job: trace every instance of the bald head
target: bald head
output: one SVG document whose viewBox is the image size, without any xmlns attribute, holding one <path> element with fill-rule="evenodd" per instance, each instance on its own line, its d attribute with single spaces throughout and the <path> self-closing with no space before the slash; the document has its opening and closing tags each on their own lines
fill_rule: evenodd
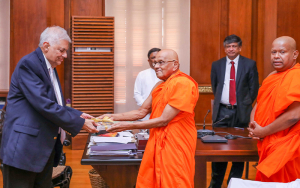
<svg viewBox="0 0 300 188">
<path fill-rule="evenodd" d="M 296 41 L 292 38 L 288 36 L 284 36 L 277 38 L 273 41 L 272 45 L 271 54 L 271 61 L 273 66 L 278 72 L 282 72 L 293 67 L 296 63 L 296 59 L 297 59 L 299 53 L 296 49 Z"/>
<path fill-rule="evenodd" d="M 298 49 L 296 47 L 296 42 L 292 37 L 286 36 L 281 36 L 283 37 L 276 38 L 273 42 L 273 43 L 277 43 L 286 44 L 292 49 L 290 50 L 294 50 Z"/>
<path fill-rule="evenodd" d="M 167 58 L 171 60 L 175 60 L 178 61 L 178 56 L 176 52 L 174 50 L 170 49 L 163 49 L 165 50 L 161 50 L 157 55 L 157 56 L 161 56 Z"/>
<path fill-rule="evenodd" d="M 164 49 L 157 53 L 155 63 L 154 69 L 155 69 L 157 77 L 162 80 L 167 80 L 172 74 L 176 73 L 179 69 L 179 62 L 177 53 L 173 50 L 169 49 Z"/>
</svg>

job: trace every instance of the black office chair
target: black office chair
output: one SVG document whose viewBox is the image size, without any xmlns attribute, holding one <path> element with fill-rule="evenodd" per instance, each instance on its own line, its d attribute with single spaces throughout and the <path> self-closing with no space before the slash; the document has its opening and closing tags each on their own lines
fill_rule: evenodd
<svg viewBox="0 0 300 188">
<path fill-rule="evenodd" d="M 65 166 L 66 161 L 66 157 L 65 153 L 62 152 L 59 164 L 57 167 L 53 167 L 52 180 L 52 188 L 56 187 L 65 188 L 69 188 L 72 175 L 72 168 L 69 166 Z M 70 141 L 68 140 L 64 140 L 63 144 L 64 146 L 68 146 L 70 145 Z"/>
</svg>

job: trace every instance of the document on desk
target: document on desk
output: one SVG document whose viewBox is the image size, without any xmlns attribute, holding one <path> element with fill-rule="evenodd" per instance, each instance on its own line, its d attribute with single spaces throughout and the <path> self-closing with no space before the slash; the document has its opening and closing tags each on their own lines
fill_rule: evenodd
<svg viewBox="0 0 300 188">
<path fill-rule="evenodd" d="M 136 150 L 137 148 L 135 143 L 129 143 L 127 144 L 113 144 L 109 145 L 97 146 L 91 146 L 91 151 L 107 151 L 124 150 Z"/>
<path fill-rule="evenodd" d="M 90 150 L 89 155 L 95 155 L 110 156 L 128 156 L 133 154 L 132 150 L 118 150 L 116 151 L 91 151 Z"/>
<path fill-rule="evenodd" d="M 130 137 L 102 137 L 92 136 L 91 139 L 92 142 L 95 143 L 103 142 L 116 143 L 120 143 L 127 144 L 128 142 L 132 142 L 132 138 Z"/>
<path fill-rule="evenodd" d="M 131 132 L 125 131 L 123 132 L 118 132 L 119 136 L 122 137 L 133 137 L 133 134 Z"/>
</svg>

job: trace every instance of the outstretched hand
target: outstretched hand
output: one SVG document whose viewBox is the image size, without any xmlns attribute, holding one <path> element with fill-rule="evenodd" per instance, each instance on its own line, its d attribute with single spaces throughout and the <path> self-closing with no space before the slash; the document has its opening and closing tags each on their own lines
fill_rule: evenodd
<svg viewBox="0 0 300 188">
<path fill-rule="evenodd" d="M 87 119 L 85 119 L 85 122 L 82 128 L 88 132 L 89 133 L 95 133 L 99 132 L 95 126 L 98 126 L 98 124 L 96 124 L 93 120 Z"/>
<path fill-rule="evenodd" d="M 124 122 L 119 122 L 117 123 L 112 125 L 111 128 L 107 129 L 108 132 L 120 132 L 126 130 L 133 129 L 131 125 L 132 125 L 132 123 Z"/>
<path fill-rule="evenodd" d="M 107 116 L 107 117 L 113 121 L 114 121 L 114 120 L 113 116 L 112 118 L 113 114 L 104 114 L 102 115 L 97 117 L 97 119 L 102 119 Z"/>
<path fill-rule="evenodd" d="M 79 116 L 84 119 L 89 119 L 94 118 L 94 117 L 88 114 L 84 113 L 81 114 L 83 115 Z"/>
<path fill-rule="evenodd" d="M 264 132 L 264 127 L 262 127 L 254 121 L 252 121 L 251 123 L 250 121 L 249 128 L 246 128 L 249 130 L 249 134 L 248 136 L 253 138 L 254 139 L 260 139 L 265 137 L 266 136 Z"/>
</svg>

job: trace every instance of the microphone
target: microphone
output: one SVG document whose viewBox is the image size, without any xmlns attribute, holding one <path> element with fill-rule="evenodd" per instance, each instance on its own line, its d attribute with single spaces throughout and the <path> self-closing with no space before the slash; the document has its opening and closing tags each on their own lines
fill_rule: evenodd
<svg viewBox="0 0 300 188">
<path fill-rule="evenodd" d="M 197 137 L 200 138 L 207 135 L 213 135 L 215 134 L 214 129 L 214 125 L 220 122 L 225 120 L 226 119 L 230 118 L 230 116 L 229 115 L 225 115 L 224 118 L 223 118 L 216 122 L 212 124 L 212 130 L 206 130 L 205 127 L 205 119 L 208 114 L 210 111 L 209 109 L 204 119 L 204 122 L 203 129 L 199 130 L 197 130 Z"/>
<path fill-rule="evenodd" d="M 204 118 L 203 130 L 205 130 L 205 120 L 208 114 L 209 112 L 210 114 L 210 110 L 208 110 Z"/>
<path fill-rule="evenodd" d="M 225 115 L 224 118 L 223 118 L 216 122 L 212 124 L 212 126 L 213 128 L 213 125 L 218 124 L 220 122 L 221 122 L 226 119 L 229 119 L 230 116 L 229 115 Z"/>
<path fill-rule="evenodd" d="M 204 137 L 200 137 L 202 142 L 205 143 L 227 143 L 227 139 L 221 136 L 217 135 L 215 135 L 214 129 L 214 125 L 220 122 L 225 120 L 226 119 L 230 118 L 230 116 L 229 115 L 225 115 L 224 118 L 223 118 L 216 122 L 212 124 L 212 133 L 214 134 L 203 136 Z"/>
<path fill-rule="evenodd" d="M 197 130 L 197 137 L 200 138 L 207 135 L 213 135 L 214 133 L 214 131 L 210 130 L 206 130 L 205 127 L 205 122 L 206 118 L 210 111 L 211 110 L 208 110 L 204 118 L 204 120 L 203 129 Z"/>
</svg>

